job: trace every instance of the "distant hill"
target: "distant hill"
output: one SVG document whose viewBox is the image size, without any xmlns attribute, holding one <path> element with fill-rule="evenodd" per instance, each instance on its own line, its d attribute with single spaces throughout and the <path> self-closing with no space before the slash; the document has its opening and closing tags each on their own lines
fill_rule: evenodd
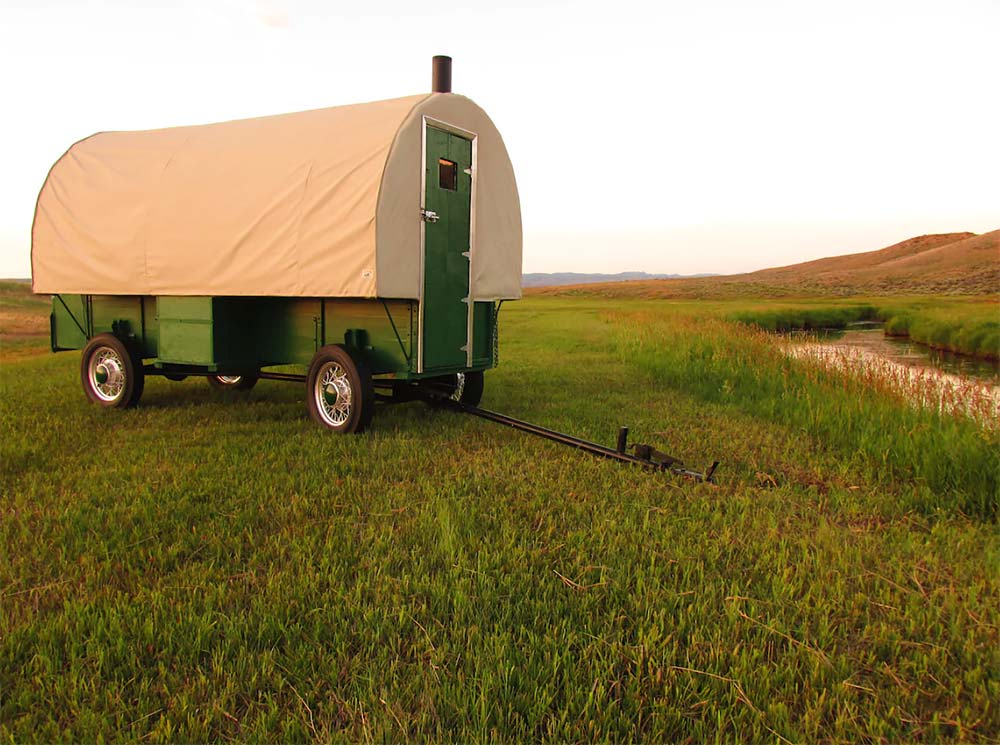
<svg viewBox="0 0 1000 745">
<path fill-rule="evenodd" d="M 786 266 L 765 269 L 750 273 L 703 278 L 659 279 L 619 283 L 592 284 L 533 290 L 537 294 L 594 294 L 625 297 L 664 297 L 687 298 L 742 296 L 763 296 L 887 294 L 983 294 L 1000 292 L 1000 229 L 980 235 L 968 232 L 918 236 L 878 250 L 837 256 Z"/>
<path fill-rule="evenodd" d="M 559 273 L 526 273 L 522 275 L 522 287 L 557 286 L 626 281 L 682 278 L 686 276 L 699 277 L 716 276 L 709 274 L 683 275 L 675 274 L 653 274 L 641 272 L 625 272 L 613 274 L 563 272 Z"/>
</svg>

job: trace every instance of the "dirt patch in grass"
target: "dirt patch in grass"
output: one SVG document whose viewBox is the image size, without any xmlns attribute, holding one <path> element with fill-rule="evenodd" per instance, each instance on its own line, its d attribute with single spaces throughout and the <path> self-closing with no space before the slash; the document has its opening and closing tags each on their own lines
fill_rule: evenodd
<svg viewBox="0 0 1000 745">
<path fill-rule="evenodd" d="M 39 354 L 49 350 L 49 315 L 50 297 L 32 294 L 30 284 L 3 280 L 0 284 L 0 357 L 7 360 Z"/>
<path fill-rule="evenodd" d="M 41 316 L 36 312 L 9 309 L 0 307 L 0 357 L 7 360 L 40 354 L 49 351 L 49 332 L 47 316 Z"/>
</svg>

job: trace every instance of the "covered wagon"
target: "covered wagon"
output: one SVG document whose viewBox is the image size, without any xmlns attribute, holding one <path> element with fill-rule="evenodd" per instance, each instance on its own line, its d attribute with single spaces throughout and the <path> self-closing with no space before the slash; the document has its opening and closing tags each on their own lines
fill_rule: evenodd
<svg viewBox="0 0 1000 745">
<path fill-rule="evenodd" d="M 98 133 L 75 144 L 53 165 L 38 198 L 32 234 L 33 292 L 52 295 L 51 338 L 53 351 L 82 349 L 81 376 L 86 395 L 99 406 L 128 407 L 138 403 L 146 375 L 204 376 L 215 386 L 247 390 L 261 377 L 306 380 L 309 413 L 321 424 L 339 432 L 359 432 L 371 421 L 376 394 L 399 401 L 428 386 L 474 405 L 482 394 L 483 371 L 496 365 L 498 305 L 521 295 L 521 219 L 513 169 L 501 136 L 487 114 L 469 99 L 450 92 L 450 58 L 435 57 L 433 93 L 382 101 L 223 123 L 148 131 Z M 281 365 L 307 365 L 303 375 L 272 369 Z"/>
</svg>

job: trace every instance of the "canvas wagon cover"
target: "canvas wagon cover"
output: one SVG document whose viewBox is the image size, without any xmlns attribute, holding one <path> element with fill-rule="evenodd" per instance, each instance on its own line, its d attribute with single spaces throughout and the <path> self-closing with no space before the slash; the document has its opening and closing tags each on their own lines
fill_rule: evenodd
<svg viewBox="0 0 1000 745">
<path fill-rule="evenodd" d="M 476 301 L 521 297 L 521 226 L 519 202 L 511 164 L 499 133 L 486 114 L 468 98 L 453 94 L 433 94 L 208 125 L 135 132 L 98 133 L 75 144 L 52 168 L 38 198 L 32 234 L 33 291 L 40 293 L 418 298 L 420 294 L 421 164 L 423 116 L 431 117 L 477 134 L 478 163 L 471 292 Z"/>
</svg>

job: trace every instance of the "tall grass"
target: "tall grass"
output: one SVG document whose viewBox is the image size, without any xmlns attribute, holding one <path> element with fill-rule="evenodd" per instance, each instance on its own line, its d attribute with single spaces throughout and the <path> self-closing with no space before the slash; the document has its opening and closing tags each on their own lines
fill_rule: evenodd
<svg viewBox="0 0 1000 745">
<path fill-rule="evenodd" d="M 767 331 L 781 333 L 797 330 L 811 330 L 843 328 L 853 322 L 878 320 L 877 309 L 871 305 L 854 305 L 850 306 L 815 307 L 789 306 L 730 312 L 727 317 L 731 320 L 757 327 Z"/>
<path fill-rule="evenodd" d="M 952 319 L 923 315 L 911 312 L 905 312 L 897 314 L 886 314 L 885 333 L 891 336 L 903 336 L 935 348 L 973 355 L 988 359 L 1000 360 L 1000 320 L 984 320 Z"/>
<path fill-rule="evenodd" d="M 784 332 L 796 330 L 837 329 L 858 321 L 884 321 L 886 335 L 908 337 L 917 342 L 936 348 L 988 359 L 1000 359 L 1000 303 L 994 298 L 946 298 L 919 297 L 908 300 L 894 299 L 890 301 L 874 299 L 870 302 L 834 302 L 812 301 L 759 303 L 747 301 L 734 303 L 738 308 L 723 310 L 723 317 L 772 332 Z"/>
<path fill-rule="evenodd" d="M 816 344 L 789 344 L 784 345 L 790 354 L 810 363 L 819 363 L 863 385 L 865 389 L 875 393 L 881 398 L 899 400 L 903 403 L 931 409 L 952 417 L 969 419 L 986 428 L 1000 429 L 1000 389 L 991 383 L 945 373 L 931 367 L 914 367 L 899 363 L 861 349 L 846 349 Z"/>
<path fill-rule="evenodd" d="M 948 412 L 912 407 L 900 391 L 872 376 L 860 378 L 788 357 L 761 331 L 719 321 L 641 313 L 616 316 L 620 355 L 643 367 L 658 383 L 694 394 L 704 400 L 733 406 L 769 421 L 774 421 L 805 430 L 846 455 L 857 451 L 884 465 L 886 478 L 915 480 L 928 488 L 911 492 L 913 507 L 927 511 L 957 509 L 983 519 L 996 519 L 1000 484 L 1000 441 L 995 430 L 985 430 L 976 422 Z"/>
</svg>

